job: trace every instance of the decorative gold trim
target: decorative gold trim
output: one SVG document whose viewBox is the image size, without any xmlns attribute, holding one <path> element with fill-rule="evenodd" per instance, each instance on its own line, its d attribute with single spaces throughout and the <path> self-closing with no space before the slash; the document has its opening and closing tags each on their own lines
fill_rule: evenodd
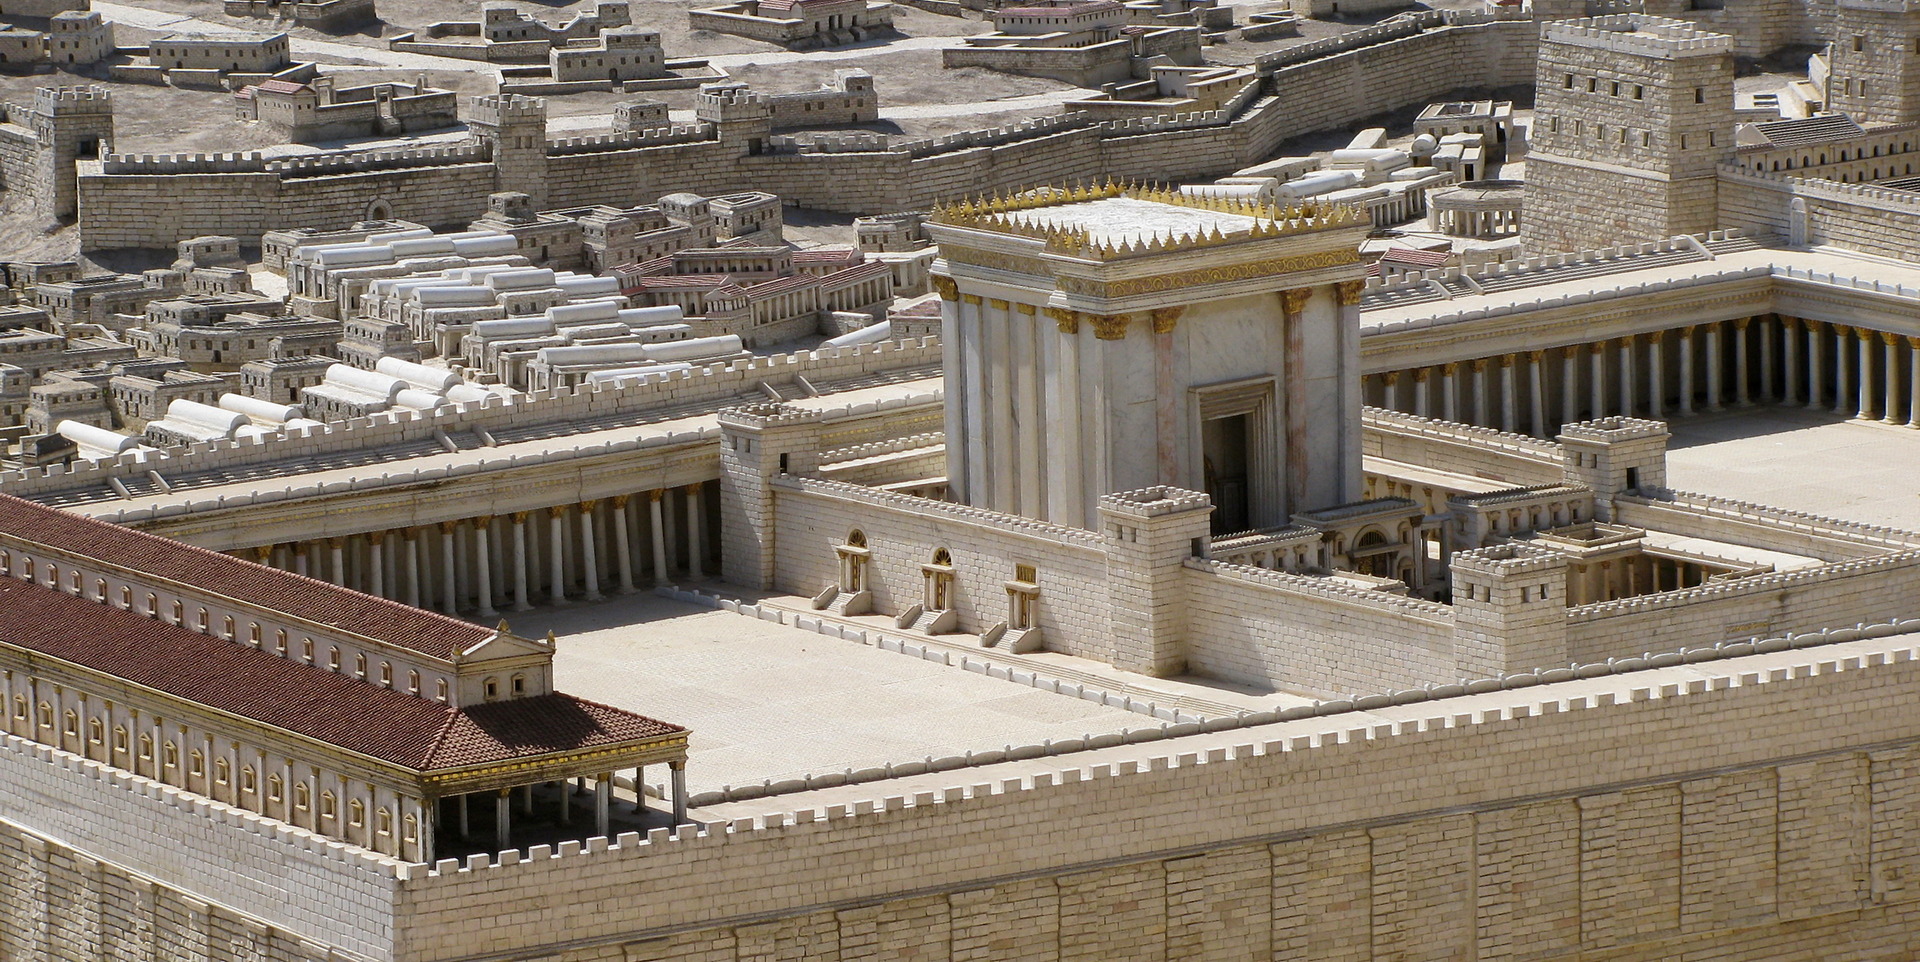
<svg viewBox="0 0 1920 962">
<path fill-rule="evenodd" d="M 1067 334 L 1077 334 L 1079 330 L 1079 314 L 1074 310 L 1056 307 L 1047 307 L 1044 312 L 1056 322 L 1060 333 Z"/>
<path fill-rule="evenodd" d="M 1468 364 L 1471 371 L 1476 374 L 1484 372 L 1487 366 L 1488 358 L 1475 358 L 1468 361 Z"/>
<path fill-rule="evenodd" d="M 1312 288 L 1293 288 L 1280 291 L 1283 311 L 1290 317 L 1300 314 L 1312 296 Z"/>
<path fill-rule="evenodd" d="M 1125 338 L 1131 318 L 1128 314 L 1108 315 L 1087 314 L 1086 316 L 1094 326 L 1096 339 L 1105 340 L 1121 340 Z"/>
<path fill-rule="evenodd" d="M 1107 297 L 1129 296 L 1313 270 L 1358 263 L 1360 256 L 1358 250 L 1334 250 L 1312 254 L 1185 271 L 1141 278 L 1107 282 L 1075 276 L 1061 276 L 1056 279 L 1057 286 L 1064 292 Z"/>
<path fill-rule="evenodd" d="M 1343 306 L 1352 306 L 1360 304 L 1365 290 L 1366 282 L 1359 279 L 1337 282 L 1336 288 L 1339 304 Z"/>
<path fill-rule="evenodd" d="M 1890 347 L 1898 343 L 1899 336 L 1891 332 L 1881 332 L 1882 341 Z"/>
<path fill-rule="evenodd" d="M 1415 382 L 1424 384 L 1428 382 L 1430 374 L 1429 368 L 1416 368 L 1413 373 Z"/>
<path fill-rule="evenodd" d="M 1154 309 L 1151 313 L 1152 329 L 1155 334 L 1169 334 L 1173 332 L 1178 321 L 1186 309 L 1185 305 Z"/>
<path fill-rule="evenodd" d="M 1035 305 L 1021 302 L 1014 302 L 1013 307 L 1018 313 L 1030 316 L 1034 316 L 1037 309 Z"/>
<path fill-rule="evenodd" d="M 981 296 L 973 294 L 961 294 L 960 299 L 963 303 L 974 306 L 979 306 L 984 302 Z"/>
<path fill-rule="evenodd" d="M 943 300 L 953 301 L 958 299 L 957 283 L 951 276 L 935 275 L 931 277 L 932 284 Z"/>
<path fill-rule="evenodd" d="M 1009 310 L 1010 305 L 1007 300 L 995 298 L 989 298 L 986 302 L 988 307 L 995 310 L 1005 311 Z"/>
</svg>

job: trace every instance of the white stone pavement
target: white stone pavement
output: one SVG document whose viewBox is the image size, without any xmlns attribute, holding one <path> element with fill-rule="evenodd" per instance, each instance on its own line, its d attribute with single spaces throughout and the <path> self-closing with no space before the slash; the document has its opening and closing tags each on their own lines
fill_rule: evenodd
<svg viewBox="0 0 1920 962">
<path fill-rule="evenodd" d="M 1920 531 L 1920 430 L 1792 407 L 1772 405 L 1701 415 L 1669 422 L 1668 486 L 1857 521 Z"/>
<path fill-rule="evenodd" d="M 556 633 L 555 682 L 563 691 L 690 727 L 689 785 L 694 792 L 913 761 L 1159 725 L 1159 721 L 1128 711 L 776 623 L 660 597 L 649 592 L 589 605 L 539 609 L 510 618 L 516 634 Z"/>
</svg>

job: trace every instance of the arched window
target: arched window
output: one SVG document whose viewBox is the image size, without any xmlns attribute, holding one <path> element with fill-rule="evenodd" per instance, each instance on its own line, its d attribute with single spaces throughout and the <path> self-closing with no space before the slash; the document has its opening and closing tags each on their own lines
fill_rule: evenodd
<svg viewBox="0 0 1920 962">
<path fill-rule="evenodd" d="M 73 736 L 78 736 L 79 732 L 79 717 L 77 711 L 72 709 L 68 709 L 64 712 L 63 719 L 64 726 L 63 730 L 66 735 Z"/>
<path fill-rule="evenodd" d="M 250 623 L 249 627 L 248 640 L 251 644 L 257 647 L 261 640 L 261 626 L 257 623 Z"/>
<path fill-rule="evenodd" d="M 276 632 L 276 653 L 282 656 L 286 655 L 288 648 L 288 636 L 286 630 L 282 629 Z"/>
<path fill-rule="evenodd" d="M 443 703 L 448 701 L 449 695 L 449 689 L 448 682 L 444 679 L 439 679 L 436 683 L 436 696 L 437 700 Z"/>
<path fill-rule="evenodd" d="M 154 756 L 154 748 L 152 736 L 144 733 L 140 736 L 139 743 L 139 754 L 138 756 L 140 760 L 152 760 Z"/>
<path fill-rule="evenodd" d="M 122 726 L 115 726 L 112 750 L 117 754 L 125 754 L 128 749 L 128 732 L 126 728 Z"/>
<path fill-rule="evenodd" d="M 163 766 L 170 768 L 177 768 L 179 764 L 178 747 L 174 742 L 168 741 L 163 743 Z"/>
<path fill-rule="evenodd" d="M 236 628 L 235 619 L 229 615 L 223 618 L 223 634 L 227 639 L 231 640 L 236 637 Z"/>
<path fill-rule="evenodd" d="M 78 595 L 82 588 L 82 573 L 75 569 L 70 575 L 69 581 L 71 593 Z"/>
<path fill-rule="evenodd" d="M 376 832 L 382 836 L 390 836 L 392 832 L 392 812 L 388 809 L 384 807 L 377 810 Z"/>
<path fill-rule="evenodd" d="M 120 605 L 122 609 L 130 611 L 133 606 L 133 593 L 131 587 L 123 586 L 121 592 L 121 596 Z"/>
<path fill-rule="evenodd" d="M 320 798 L 320 817 L 326 819 L 334 819 L 336 815 L 336 799 L 332 791 L 323 791 Z"/>
<path fill-rule="evenodd" d="M 241 792 L 250 794 L 257 792 L 257 776 L 251 765 L 243 767 L 241 774 Z"/>
<path fill-rule="evenodd" d="M 367 656 L 363 653 L 358 653 L 355 657 L 355 672 L 357 677 L 365 679 L 367 672 Z"/>
<path fill-rule="evenodd" d="M 231 765 L 224 757 L 216 760 L 214 768 L 215 774 L 215 782 L 219 785 L 225 785 L 229 783 L 231 772 Z"/>
<path fill-rule="evenodd" d="M 380 684 L 384 686 L 391 686 L 393 677 L 393 673 L 391 664 L 387 662 L 382 662 L 380 666 L 379 675 Z"/>
<path fill-rule="evenodd" d="M 104 744 L 104 723 L 99 719 L 91 719 L 89 722 L 89 732 L 88 737 L 89 743 L 96 744 Z"/>
<path fill-rule="evenodd" d="M 329 651 L 328 668 L 335 671 L 339 670 L 341 663 L 341 654 L 338 647 L 330 647 Z"/>
<path fill-rule="evenodd" d="M 351 827 L 359 828 L 365 825 L 365 805 L 360 799 L 353 799 L 349 805 L 349 823 Z"/>
<path fill-rule="evenodd" d="M 194 777 L 203 777 L 205 773 L 205 757 L 202 751 L 196 749 L 189 754 L 189 773 Z"/>
<path fill-rule="evenodd" d="M 4 551 L 0 551 L 0 574 L 11 575 L 11 563 L 10 552 Z"/>
<path fill-rule="evenodd" d="M 308 811 L 311 804 L 311 790 L 306 783 L 302 782 L 295 785 L 294 797 L 295 807 L 298 811 Z"/>
<path fill-rule="evenodd" d="M 282 801 L 284 784 L 280 775 L 275 774 L 268 777 L 268 797 L 270 801 L 277 802 Z"/>
<path fill-rule="evenodd" d="M 107 582 L 103 579 L 96 579 L 95 592 L 95 596 L 94 600 L 99 603 L 106 603 L 108 595 Z"/>
<path fill-rule="evenodd" d="M 856 547 L 867 547 L 867 539 L 864 532 L 859 529 L 853 529 L 847 536 L 846 542 L 849 546 Z"/>
<path fill-rule="evenodd" d="M 35 572 L 34 563 L 30 557 L 23 560 L 22 571 L 23 580 L 34 581 Z"/>
<path fill-rule="evenodd" d="M 309 638 L 303 638 L 302 649 L 302 657 L 305 663 L 312 664 L 314 660 L 315 646 L 313 639 Z"/>
<path fill-rule="evenodd" d="M 410 670 L 408 674 L 408 689 L 410 693 L 418 695 L 420 689 L 420 673 L 416 670 Z"/>
<path fill-rule="evenodd" d="M 171 607 L 171 621 L 176 625 L 184 623 L 184 604 L 178 601 L 174 601 Z"/>
</svg>

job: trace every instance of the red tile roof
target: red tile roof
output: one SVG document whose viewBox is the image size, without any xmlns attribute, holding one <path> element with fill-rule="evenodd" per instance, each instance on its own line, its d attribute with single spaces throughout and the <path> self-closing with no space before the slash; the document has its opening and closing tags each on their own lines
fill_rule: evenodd
<svg viewBox="0 0 1920 962">
<path fill-rule="evenodd" d="M 559 693 L 455 708 L 72 595 L 37 584 L 0 577 L 0 641 L 338 747 L 424 773 L 655 739 L 684 732 L 685 728 Z"/>
<path fill-rule="evenodd" d="M 69 513 L 7 495 L 0 495 L 0 539 L 13 538 L 34 542 L 277 611 L 299 619 L 329 625 L 441 660 L 493 636 L 492 629 L 168 539 Z"/>
<path fill-rule="evenodd" d="M 1450 251 L 1434 250 L 1424 250 L 1409 248 L 1389 248 L 1380 258 L 1381 262 L 1411 265 L 1423 267 L 1436 267 L 1445 266 L 1451 256 Z"/>
</svg>

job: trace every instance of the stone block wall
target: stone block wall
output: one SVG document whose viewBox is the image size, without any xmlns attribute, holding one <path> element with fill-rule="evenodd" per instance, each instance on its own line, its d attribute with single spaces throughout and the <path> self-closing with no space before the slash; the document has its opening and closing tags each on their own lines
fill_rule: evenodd
<svg viewBox="0 0 1920 962">
<path fill-rule="evenodd" d="M 1831 951 L 1844 958 L 1898 957 L 1915 949 L 1920 893 L 1905 880 L 1920 866 L 1920 847 L 1903 840 L 1920 795 L 1920 752 L 1905 705 L 1920 688 L 1912 662 L 1865 668 L 1850 660 L 1818 668 L 1769 673 L 1709 664 L 1691 689 L 1617 677 L 1571 703 L 1540 687 L 1528 708 L 1449 716 L 1440 701 L 1427 719 L 1288 739 L 1284 725 L 1249 730 L 1247 746 L 1196 751 L 1179 739 L 1151 749 L 1175 754 L 1031 779 L 997 781 L 1004 767 L 980 770 L 974 784 L 823 808 L 806 793 L 785 798 L 800 811 L 739 820 L 691 839 L 625 836 L 611 847 L 493 864 L 475 859 L 402 882 L 403 960 L 463 957 L 477 931 L 503 949 L 575 962 L 626 959 L 897 959 L 880 945 L 890 935 L 912 958 L 1021 960 L 1210 958 L 1349 959 L 1738 959 Z M 544 910 L 540 926 L 514 923 L 527 892 L 560 890 L 580 896 Z M 1838 721 L 1808 727 L 1801 713 L 1839 708 Z M 567 947 L 540 948 L 564 931 Z"/>
</svg>

